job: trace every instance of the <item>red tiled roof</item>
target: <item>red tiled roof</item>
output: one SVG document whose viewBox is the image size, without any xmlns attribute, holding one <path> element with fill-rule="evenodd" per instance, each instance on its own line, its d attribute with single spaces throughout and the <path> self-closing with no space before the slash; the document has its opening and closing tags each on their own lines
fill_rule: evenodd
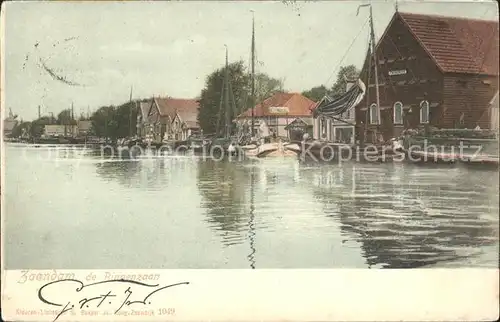
<svg viewBox="0 0 500 322">
<path fill-rule="evenodd" d="M 308 116 L 312 115 L 311 111 L 316 104 L 317 103 L 298 93 L 284 93 L 280 92 L 263 101 L 263 102 L 257 105 L 253 108 L 255 117 L 275 116 L 282 115 L 292 116 L 296 117 L 303 116 Z M 272 107 L 284 107 L 288 109 L 288 113 L 278 113 L 272 111 Z M 251 117 L 252 113 L 252 109 L 248 109 L 248 110 L 239 115 L 238 118 L 247 117 Z"/>
<path fill-rule="evenodd" d="M 172 122 L 177 113 L 183 121 L 192 125 L 192 124 L 197 122 L 198 109 L 199 105 L 198 101 L 194 99 L 163 98 L 155 98 L 161 116 L 170 116 Z"/>
<path fill-rule="evenodd" d="M 499 21 L 478 20 L 462 18 L 406 13 L 398 12 L 402 19 L 408 25 L 410 30 L 434 60 L 439 67 L 443 72 L 466 73 L 493 75 L 499 75 L 498 59 L 499 55 Z"/>
</svg>

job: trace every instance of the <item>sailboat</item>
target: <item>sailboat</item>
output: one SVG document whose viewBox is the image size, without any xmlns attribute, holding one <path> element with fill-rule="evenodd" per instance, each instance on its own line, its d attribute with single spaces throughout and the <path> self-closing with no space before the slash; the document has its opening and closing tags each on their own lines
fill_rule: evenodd
<svg viewBox="0 0 500 322">
<path fill-rule="evenodd" d="M 234 135 L 234 128 L 231 115 L 235 116 L 234 98 L 232 95 L 232 90 L 229 75 L 228 52 L 227 46 L 225 44 L 226 50 L 226 57 L 224 73 L 222 96 L 217 125 L 217 132 L 216 137 L 211 140 L 208 144 L 204 145 L 204 150 L 212 155 L 233 155 L 238 154 L 237 141 Z M 220 128 L 220 119 L 222 115 L 224 111 L 224 126 Z M 232 107 L 231 109 L 230 98 L 232 99 Z M 206 148 L 206 147 L 208 147 L 208 152 Z"/>
<path fill-rule="evenodd" d="M 265 143 L 265 138 L 270 137 L 270 131 L 265 122 L 261 120 L 259 123 L 258 134 L 256 142 L 241 146 L 241 149 L 247 157 L 256 157 L 260 158 L 265 157 L 277 157 L 292 156 L 296 157 L 300 150 L 288 149 L 286 145 L 281 140 L 273 142 Z M 252 31 L 251 54 L 251 125 L 250 129 L 252 138 L 254 137 L 255 127 L 255 86 L 255 20 L 253 15 L 252 18 Z"/>
<path fill-rule="evenodd" d="M 331 98 L 328 94 L 320 101 L 313 113 L 315 118 L 320 117 L 328 118 L 357 127 L 357 125 L 341 119 L 340 116 L 344 113 L 355 108 L 359 105 L 367 93 L 367 87 L 359 77 L 348 91 L 339 97 Z M 354 144 L 336 143 L 320 141 L 307 141 L 303 140 L 301 149 L 304 156 L 304 151 L 322 159 L 332 160 L 339 157 L 353 157 L 358 161 L 361 154 L 364 157 L 368 155 L 373 160 L 372 156 L 377 156 L 381 154 L 381 151 L 388 151 L 387 146 L 379 146 L 377 151 L 370 150 L 369 154 L 364 147 L 359 147 Z M 375 39 L 372 8 L 371 4 L 363 4 L 358 7 L 358 12 L 361 7 L 369 7 L 370 36 L 369 47 L 367 57 L 369 63 L 374 62 L 374 72 L 376 95 L 376 101 L 378 121 L 377 124 L 381 125 L 380 118 L 380 102 L 377 66 L 378 62 L 375 56 Z M 385 162 L 385 157 L 379 160 Z"/>
</svg>

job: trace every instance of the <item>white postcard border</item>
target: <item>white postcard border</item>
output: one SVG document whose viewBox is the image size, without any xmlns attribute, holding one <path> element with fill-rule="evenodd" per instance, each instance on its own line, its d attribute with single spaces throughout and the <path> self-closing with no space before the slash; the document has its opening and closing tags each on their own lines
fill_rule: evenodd
<svg viewBox="0 0 500 322">
<path fill-rule="evenodd" d="M 3 275 L 4 289 L 2 296 L 2 316 L 4 320 L 43 321 L 52 321 L 63 308 L 45 304 L 38 297 L 38 292 L 42 286 L 58 280 L 51 291 L 43 290 L 43 297 L 53 303 L 74 303 L 76 308 L 57 317 L 57 321 L 155 321 L 159 320 L 180 321 L 205 320 L 228 321 L 296 321 L 307 320 L 342 321 L 399 321 L 403 320 L 420 321 L 454 320 L 469 321 L 495 320 L 499 311 L 499 269 L 408 269 L 398 270 L 342 269 L 323 270 L 309 269 L 244 270 L 228 269 L 207 270 L 203 269 L 185 270 L 48 270 L 44 271 L 6 270 Z M 151 304 L 126 305 L 116 314 L 112 312 L 121 305 L 128 294 L 124 290 L 131 285 L 135 293 L 129 300 L 145 297 L 140 287 L 120 282 L 105 283 L 91 287 L 93 291 L 76 292 L 75 282 L 61 281 L 67 279 L 79 280 L 84 284 L 122 278 L 162 286 L 186 282 L 190 283 L 162 290 L 150 298 Z M 96 304 L 80 309 L 78 302 L 83 299 L 102 295 L 109 291 L 116 293 L 118 300 L 104 308 L 96 308 Z"/>
</svg>

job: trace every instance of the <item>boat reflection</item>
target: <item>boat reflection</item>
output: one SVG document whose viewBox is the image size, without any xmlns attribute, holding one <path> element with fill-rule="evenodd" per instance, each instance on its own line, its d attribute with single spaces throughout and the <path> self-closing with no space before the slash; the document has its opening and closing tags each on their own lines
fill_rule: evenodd
<svg viewBox="0 0 500 322">
<path fill-rule="evenodd" d="M 319 177 L 311 176 L 311 182 L 314 187 L 314 194 L 323 202 L 325 214 L 335 220 L 339 220 L 347 239 L 354 239 L 360 242 L 368 267 L 400 268 L 415 268 L 445 262 L 463 261 L 482 256 L 480 248 L 490 244 L 493 248 L 498 239 L 498 173 L 478 173 L 473 181 L 470 176 L 465 178 L 452 171 L 443 171 L 396 165 L 392 168 L 383 168 L 366 166 L 360 167 L 346 164 L 341 167 L 331 167 L 323 170 Z"/>
<path fill-rule="evenodd" d="M 197 183 L 198 189 L 203 198 L 201 207 L 207 209 L 207 220 L 211 227 L 215 228 L 221 233 L 224 243 L 228 246 L 240 243 L 244 241 L 244 231 L 247 230 L 249 213 L 248 205 L 249 198 L 247 194 L 248 186 L 248 169 L 242 166 L 233 162 L 219 162 L 212 160 L 201 160 L 198 164 L 198 178 Z"/>
</svg>

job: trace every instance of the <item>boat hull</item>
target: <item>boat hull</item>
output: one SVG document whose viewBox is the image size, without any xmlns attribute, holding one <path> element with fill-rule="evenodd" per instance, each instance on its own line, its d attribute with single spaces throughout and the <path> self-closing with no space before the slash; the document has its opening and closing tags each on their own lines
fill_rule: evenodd
<svg viewBox="0 0 500 322">
<path fill-rule="evenodd" d="M 289 148 L 284 144 L 280 142 L 275 142 L 271 143 L 265 143 L 258 146 L 254 144 L 241 147 L 241 149 L 247 157 L 255 157 L 259 158 L 272 157 L 296 157 L 300 151 L 298 145 L 295 150 L 291 147 Z"/>
</svg>

